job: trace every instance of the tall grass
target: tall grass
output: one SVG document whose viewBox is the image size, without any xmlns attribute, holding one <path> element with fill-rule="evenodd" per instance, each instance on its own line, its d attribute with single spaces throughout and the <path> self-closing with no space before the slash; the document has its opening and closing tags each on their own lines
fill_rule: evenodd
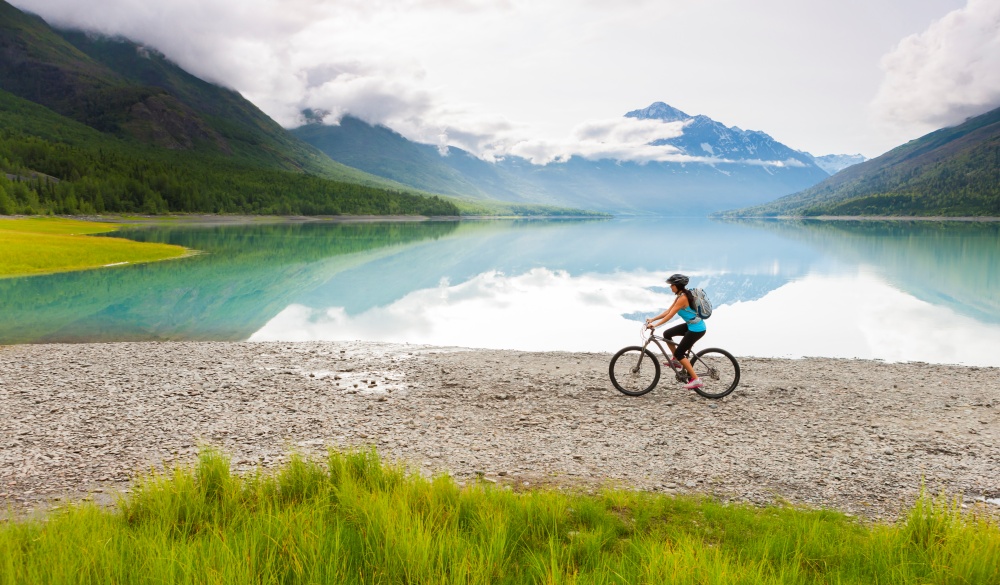
<svg viewBox="0 0 1000 585">
<path fill-rule="evenodd" d="M 781 583 L 882 583 L 988 584 L 1000 582 L 1000 529 L 991 522 L 962 515 L 953 503 L 921 497 L 907 517 L 898 523 L 869 526 L 835 512 L 778 507 L 759 508 L 613 489 L 594 495 L 545 489 L 519 493 L 482 482 L 462 487 L 446 476 L 427 479 L 381 463 L 375 451 L 331 452 L 324 463 L 295 457 L 276 474 L 231 475 L 228 460 L 217 452 L 203 450 L 195 467 L 142 478 L 113 511 L 83 503 L 51 514 L 45 521 L 12 521 L 0 527 L 0 583 L 678 583 L 682 584 Z"/>
<path fill-rule="evenodd" d="M 183 247 L 165 244 L 137 242 L 125 239 L 105 237 L 95 238 L 84 235 L 116 230 L 118 225 L 57 218 L 21 218 L 17 219 L 0 219 L 0 277 L 40 274 L 93 268 L 122 263 L 141 263 L 180 257 L 188 252 Z"/>
</svg>

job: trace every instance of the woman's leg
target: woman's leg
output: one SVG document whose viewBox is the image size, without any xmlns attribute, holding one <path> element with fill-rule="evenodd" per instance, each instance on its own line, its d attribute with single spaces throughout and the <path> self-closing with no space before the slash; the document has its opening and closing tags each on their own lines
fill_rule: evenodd
<svg viewBox="0 0 1000 585">
<path fill-rule="evenodd" d="M 682 364 L 692 381 L 698 378 L 689 359 L 685 357 L 688 352 L 693 346 L 695 342 L 705 335 L 706 331 L 694 332 L 690 331 L 686 331 L 681 341 L 674 351 L 675 358 Z"/>
<path fill-rule="evenodd" d="M 672 338 L 680 336 L 685 336 L 688 332 L 687 326 L 684 322 L 680 324 L 663 331 L 662 335 L 671 351 L 676 355 L 677 344 L 673 342 Z"/>
</svg>

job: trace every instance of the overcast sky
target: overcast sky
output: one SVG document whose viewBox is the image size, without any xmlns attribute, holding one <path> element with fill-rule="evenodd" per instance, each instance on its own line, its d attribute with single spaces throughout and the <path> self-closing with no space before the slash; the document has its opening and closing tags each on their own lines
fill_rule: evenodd
<svg viewBox="0 0 1000 585">
<path fill-rule="evenodd" d="M 1000 2 L 994 0 L 577 0 L 41 0 L 11 0 L 17 7 L 39 14 L 52 24 L 122 35 L 157 49 L 193 74 L 235 89 L 284 126 L 298 126 L 303 107 L 330 111 L 329 123 L 348 113 L 387 126 L 421 142 L 456 145 L 488 157 L 514 153 L 543 161 L 570 154 L 608 151 L 621 158 L 643 157 L 642 141 L 678 132 L 676 127 L 657 129 L 620 118 L 627 112 L 661 100 L 690 114 L 703 114 L 729 126 L 764 131 L 790 147 L 817 155 L 862 153 L 870 158 L 930 131 L 1000 106 Z"/>
</svg>

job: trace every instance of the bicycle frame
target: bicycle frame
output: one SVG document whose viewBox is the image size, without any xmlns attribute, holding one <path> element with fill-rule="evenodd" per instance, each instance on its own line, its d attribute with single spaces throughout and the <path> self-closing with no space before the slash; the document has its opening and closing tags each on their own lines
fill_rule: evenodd
<svg viewBox="0 0 1000 585">
<path fill-rule="evenodd" d="M 644 334 L 645 338 L 642 347 L 643 351 L 647 350 L 648 345 L 652 342 L 657 346 L 664 359 L 664 364 L 673 370 L 679 380 L 682 375 L 687 377 L 687 372 L 683 367 L 677 368 L 670 362 L 674 356 L 672 351 L 668 352 L 660 342 L 669 343 L 668 339 L 661 336 L 656 335 L 654 330 L 649 330 L 648 336 Z M 692 347 L 684 357 L 688 358 L 693 366 L 697 359 Z"/>
</svg>

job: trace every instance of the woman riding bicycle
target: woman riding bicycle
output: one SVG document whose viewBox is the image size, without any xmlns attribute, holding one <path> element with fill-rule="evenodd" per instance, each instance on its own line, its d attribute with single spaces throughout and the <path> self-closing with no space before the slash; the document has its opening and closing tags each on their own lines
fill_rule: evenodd
<svg viewBox="0 0 1000 585">
<path fill-rule="evenodd" d="M 673 274 L 666 280 L 676 297 L 670 308 L 655 317 L 646 320 L 646 324 L 649 329 L 653 329 L 668 322 L 676 315 L 681 317 L 686 322 L 666 330 L 661 334 L 674 354 L 671 366 L 676 367 L 682 366 L 689 375 L 690 380 L 684 387 L 688 389 L 702 388 L 703 383 L 698 377 L 688 358 L 684 357 L 694 344 L 698 340 L 705 335 L 707 329 L 704 320 L 700 318 L 694 308 L 694 300 L 690 291 L 686 288 L 689 282 L 689 277 L 681 274 Z M 674 343 L 673 337 L 682 336 L 680 343 Z"/>
</svg>

